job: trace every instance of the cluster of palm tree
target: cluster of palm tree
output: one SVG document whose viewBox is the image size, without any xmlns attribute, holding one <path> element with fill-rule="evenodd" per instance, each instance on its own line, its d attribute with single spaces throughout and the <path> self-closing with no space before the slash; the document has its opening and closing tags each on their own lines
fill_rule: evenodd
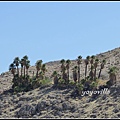
<svg viewBox="0 0 120 120">
<path fill-rule="evenodd" d="M 54 71 L 52 75 L 50 76 L 53 77 L 54 77 L 54 83 L 55 85 L 59 83 L 57 82 L 61 79 L 64 84 L 68 84 L 69 82 L 69 73 L 70 65 L 71 61 L 69 59 L 65 61 L 63 58 L 60 62 L 61 64 L 61 75 L 56 72 L 58 71 Z"/>
<path fill-rule="evenodd" d="M 24 78 L 25 76 L 28 75 L 28 70 L 30 66 L 30 61 L 28 60 L 28 56 L 26 55 L 20 61 L 19 57 L 17 57 L 14 59 L 13 63 L 10 64 L 9 69 L 13 75 L 14 76 L 17 75 L 19 77 L 19 76 L 23 76 L 23 70 L 24 70 Z M 19 74 L 19 65 L 21 65 L 21 75 Z M 17 73 L 16 73 L 16 69 L 17 69 Z M 16 73 L 16 74 L 15 73 Z"/>
<path fill-rule="evenodd" d="M 38 87 L 41 85 L 41 81 L 46 79 L 46 78 L 45 74 L 47 70 L 45 64 L 42 64 L 43 61 L 42 60 L 38 60 L 35 64 L 36 68 L 36 73 L 35 75 L 33 70 L 33 75 L 31 79 L 28 73 L 28 70 L 30 66 L 30 60 L 28 60 L 28 56 L 26 55 L 20 60 L 18 56 L 12 61 L 14 62 L 10 64 L 9 69 L 13 75 L 13 88 L 24 86 L 23 88 L 27 88 L 25 89 L 26 91 L 29 89 Z M 101 61 L 93 55 L 91 56 L 92 57 L 88 56 L 83 61 L 82 56 L 78 56 L 77 61 L 77 65 L 72 67 L 73 79 L 73 80 L 76 86 L 77 84 L 78 89 L 89 88 L 93 88 L 93 89 L 97 87 L 97 78 L 98 80 L 101 76 L 102 68 L 103 70 L 106 63 L 106 60 L 104 59 Z M 61 66 L 60 68 L 61 70 L 61 74 L 58 74 L 55 70 L 51 76 L 52 77 L 54 77 L 54 84 L 57 85 L 61 82 L 68 85 L 71 82 L 70 77 L 70 70 L 71 60 L 66 60 L 62 59 L 60 62 Z M 116 67 L 111 67 L 113 68 L 110 68 L 108 73 L 110 78 L 110 79 L 107 83 L 109 86 L 114 84 L 116 80 L 116 71 L 118 71 Z M 85 64 L 85 67 L 84 78 L 81 77 L 81 64 Z M 100 67 L 98 75 L 97 77 L 97 68 L 99 64 L 100 66 Z M 88 65 L 90 66 L 90 70 L 88 70 Z M 19 69 L 19 64 L 21 68 L 22 69 Z M 21 70 L 21 74 L 20 71 L 18 70 Z"/>
<path fill-rule="evenodd" d="M 97 79 L 95 78 L 100 78 L 102 69 L 103 69 L 106 62 L 106 60 L 104 60 L 101 62 L 101 66 L 99 72 L 98 77 L 96 76 L 96 72 L 99 62 L 100 62 L 99 59 L 95 58 L 94 54 L 93 56 L 89 57 L 91 56 L 87 56 L 85 60 L 84 59 L 85 67 L 85 79 L 89 78 L 88 77 L 93 80 Z M 63 58 L 60 62 L 61 63 L 61 67 L 62 79 L 64 79 L 64 80 L 69 82 L 70 65 L 71 61 L 69 59 L 65 61 Z M 74 66 L 72 70 L 73 70 L 73 77 L 74 81 L 79 83 L 81 79 L 81 68 L 82 60 L 82 56 L 78 56 L 77 62 L 77 66 Z M 89 74 L 89 76 L 87 76 L 88 68 L 88 64 L 91 64 L 91 68 Z M 56 71 L 53 72 L 56 73 Z"/>
<path fill-rule="evenodd" d="M 99 79 L 101 76 L 102 69 L 103 69 L 106 62 L 105 58 L 101 63 L 100 60 L 93 55 L 90 57 L 91 56 L 87 56 L 85 60 L 83 61 L 85 65 L 85 69 L 84 78 L 85 79 L 81 78 L 81 68 L 82 60 L 82 56 L 78 56 L 77 61 L 77 65 L 73 67 L 73 69 L 72 70 L 74 83 L 78 83 L 76 85 L 80 86 L 81 87 L 84 83 L 84 86 L 88 86 L 87 87 L 91 85 L 91 86 L 95 87 L 93 86 L 97 86 L 97 82 L 96 79 Z M 53 72 L 52 77 L 54 77 L 54 83 L 55 85 L 59 83 L 60 82 L 64 83 L 65 84 L 69 84 L 70 80 L 70 67 L 71 61 L 69 59 L 67 60 L 62 59 L 60 62 L 61 66 L 61 75 L 59 74 L 55 71 Z M 96 73 L 97 69 L 99 62 L 100 64 L 100 68 L 98 76 L 97 75 Z M 90 72 L 89 70 L 88 72 L 88 66 L 90 63 Z M 89 72 L 89 76 L 88 74 L 87 76 L 88 73 Z M 61 80 L 62 78 L 62 82 Z"/>
<path fill-rule="evenodd" d="M 97 79 L 99 79 L 101 76 L 102 69 L 103 69 L 106 62 L 106 61 L 104 58 L 101 63 L 100 60 L 93 55 L 90 57 L 91 56 L 87 56 L 85 60 L 83 61 L 85 65 L 85 72 L 84 79 L 81 79 L 80 76 L 81 76 L 80 71 L 81 66 L 80 66 L 82 63 L 82 56 L 78 56 L 77 62 L 78 64 L 79 65 L 74 67 L 75 71 L 76 75 L 75 73 L 75 79 L 73 75 L 73 77 L 76 81 L 78 80 L 77 86 L 79 90 L 79 86 L 81 90 L 82 89 L 86 89 L 84 90 L 89 89 L 93 89 L 91 90 L 96 89 L 97 89 L 98 82 Z M 97 76 L 96 72 L 97 70 L 98 64 L 100 64 L 100 68 L 98 76 Z M 90 63 L 90 69 L 88 72 L 88 66 Z M 78 67 L 78 72 L 76 72 L 76 70 Z M 77 76 L 79 77 L 76 77 Z"/>
<path fill-rule="evenodd" d="M 46 65 L 41 63 L 44 62 L 42 60 L 38 60 L 35 65 L 36 65 L 36 70 L 37 70 L 36 74 L 36 78 L 45 79 L 45 74 L 47 70 L 46 67 Z"/>
<path fill-rule="evenodd" d="M 29 80 L 28 70 L 30 66 L 30 60 L 29 62 L 28 57 L 26 54 L 20 61 L 19 57 L 14 57 L 16 58 L 12 61 L 14 62 L 10 64 L 9 69 L 13 75 L 13 86 L 12 87 L 14 90 L 18 88 L 18 86 L 23 86 L 27 88 L 27 87 Z M 19 69 L 19 65 L 21 65 L 21 73 L 20 75 Z"/>
<path fill-rule="evenodd" d="M 30 60 L 28 60 L 28 56 L 26 54 L 20 61 L 19 57 L 17 57 L 12 61 L 14 62 L 10 64 L 9 69 L 13 75 L 13 85 L 12 87 L 15 91 L 15 89 L 24 88 L 25 88 L 25 91 L 29 90 L 27 89 L 35 88 L 36 85 L 36 87 L 40 86 L 40 80 L 46 79 L 45 78 L 45 72 L 47 71 L 46 68 L 45 64 L 42 64 L 42 60 L 39 60 L 35 63 L 36 67 L 36 75 L 34 75 L 34 71 L 33 70 L 33 75 L 31 79 L 28 73 L 28 70 L 30 66 Z M 19 69 L 20 71 L 19 64 L 21 68 L 21 73 L 20 73 Z"/>
</svg>

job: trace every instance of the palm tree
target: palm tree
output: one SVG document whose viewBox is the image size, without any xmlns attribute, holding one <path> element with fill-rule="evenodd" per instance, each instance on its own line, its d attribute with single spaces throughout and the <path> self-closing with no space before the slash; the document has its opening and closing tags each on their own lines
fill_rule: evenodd
<svg viewBox="0 0 120 120">
<path fill-rule="evenodd" d="M 95 66 L 91 65 L 91 70 L 89 74 L 90 78 L 90 80 L 93 80 L 94 78 L 94 72 L 93 71 L 94 67 Z"/>
<path fill-rule="evenodd" d="M 87 56 L 85 60 L 85 81 L 86 79 L 87 71 L 87 67 L 89 63 L 90 59 L 90 56 Z"/>
<path fill-rule="evenodd" d="M 101 72 L 104 67 L 105 63 L 106 65 L 106 60 L 104 58 L 101 64 L 101 67 L 99 73 L 98 78 L 100 78 Z"/>
<path fill-rule="evenodd" d="M 99 61 L 99 59 L 95 59 L 94 68 L 95 68 L 94 75 L 94 80 L 96 80 L 96 71 Z"/>
<path fill-rule="evenodd" d="M 20 61 L 19 57 L 16 57 L 13 62 L 16 66 L 17 68 L 17 73 L 19 77 L 19 69 L 18 68 Z"/>
<path fill-rule="evenodd" d="M 58 73 L 55 71 L 54 71 L 51 77 L 54 77 L 54 85 L 57 85 L 58 83 L 59 78 L 58 77 Z"/>
<path fill-rule="evenodd" d="M 69 73 L 70 65 L 71 61 L 69 59 L 66 61 L 67 65 L 66 66 L 67 72 L 68 84 L 69 82 Z"/>
<path fill-rule="evenodd" d="M 38 73 L 41 68 L 42 64 L 42 60 L 38 60 L 35 65 L 36 65 L 37 73 L 36 74 L 37 79 L 38 77 Z"/>
<path fill-rule="evenodd" d="M 46 66 L 47 65 L 43 64 L 41 69 L 43 73 L 43 80 L 45 77 L 45 72 L 47 71 Z"/>
<path fill-rule="evenodd" d="M 116 84 L 116 75 L 118 71 L 118 68 L 116 67 L 111 67 L 110 69 L 109 67 L 109 72 L 108 72 L 110 80 L 110 81 L 112 84 L 112 86 L 115 82 Z"/>
<path fill-rule="evenodd" d="M 28 75 L 28 70 L 30 66 L 30 61 L 28 59 L 26 62 L 26 67 L 25 65 L 26 69 L 26 75 Z"/>
<path fill-rule="evenodd" d="M 66 68 L 64 64 L 65 64 L 65 60 L 63 58 L 60 62 L 62 65 L 61 66 L 62 78 L 63 79 L 67 79 L 65 77 L 66 75 L 65 74 Z"/>
<path fill-rule="evenodd" d="M 20 61 L 21 67 L 21 75 L 22 77 L 22 73 L 24 64 L 24 60 L 23 57 Z"/>
<path fill-rule="evenodd" d="M 76 65 L 73 69 L 73 77 L 75 84 L 77 81 L 77 67 Z"/>
<path fill-rule="evenodd" d="M 80 83 L 80 65 L 82 60 L 82 56 L 78 56 L 77 62 L 78 66 L 78 83 Z"/>
<path fill-rule="evenodd" d="M 27 62 L 26 61 L 28 60 L 28 56 L 26 54 L 23 58 L 23 62 L 24 70 L 24 76 L 25 78 L 25 74 L 26 64 Z"/>
<path fill-rule="evenodd" d="M 14 76 L 15 76 L 16 68 L 14 64 L 15 63 L 11 63 L 9 67 L 9 69 L 13 75 Z"/>
<path fill-rule="evenodd" d="M 95 58 L 95 57 L 93 54 L 91 57 L 90 64 L 91 62 L 91 68 L 94 62 Z"/>
</svg>

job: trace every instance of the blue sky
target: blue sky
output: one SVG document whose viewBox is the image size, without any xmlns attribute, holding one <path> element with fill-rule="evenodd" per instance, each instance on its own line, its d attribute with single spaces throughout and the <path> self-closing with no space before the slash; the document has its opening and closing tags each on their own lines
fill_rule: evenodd
<svg viewBox="0 0 120 120">
<path fill-rule="evenodd" d="M 33 66 L 37 60 L 42 59 L 44 63 L 46 62 L 59 60 L 63 59 L 68 59 L 75 60 L 80 54 L 84 59 L 88 55 L 94 55 L 111 50 L 115 48 L 120 47 L 120 2 L 0 2 L 0 73 L 8 71 L 9 66 L 13 61 L 14 57 L 18 57 L 21 59 L 24 55 L 28 55 L 30 62 L 31 66 Z"/>
</svg>

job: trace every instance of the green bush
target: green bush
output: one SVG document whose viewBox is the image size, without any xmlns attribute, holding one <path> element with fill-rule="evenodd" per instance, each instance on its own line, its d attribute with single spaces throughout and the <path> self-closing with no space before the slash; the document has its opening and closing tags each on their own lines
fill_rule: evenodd
<svg viewBox="0 0 120 120">
<path fill-rule="evenodd" d="M 81 82 L 81 84 L 85 84 L 86 80 L 84 79 L 82 79 Z"/>
<path fill-rule="evenodd" d="M 84 87 L 84 85 L 80 83 L 77 83 L 76 86 L 78 90 L 78 91 L 82 91 Z"/>
<path fill-rule="evenodd" d="M 51 83 L 51 79 L 45 78 L 47 79 L 41 80 L 40 81 L 40 85 L 42 86 L 46 85 L 50 85 Z"/>
<path fill-rule="evenodd" d="M 75 82 L 74 81 L 70 81 L 69 84 L 71 85 L 75 85 Z"/>
<path fill-rule="evenodd" d="M 96 89 L 98 84 L 97 82 L 93 81 L 90 85 L 91 90 L 92 89 Z"/>
<path fill-rule="evenodd" d="M 41 86 L 50 85 L 51 83 L 51 79 L 47 78 L 47 77 L 43 80 L 39 79 L 41 78 L 36 79 L 36 77 L 29 78 L 31 77 L 29 76 L 25 76 L 27 77 L 22 76 L 18 77 L 19 76 L 15 76 L 13 79 L 13 83 L 12 87 L 14 91 L 14 92 L 18 93 L 16 92 L 23 92 L 21 91 L 26 92 L 33 89 L 37 88 Z"/>
</svg>

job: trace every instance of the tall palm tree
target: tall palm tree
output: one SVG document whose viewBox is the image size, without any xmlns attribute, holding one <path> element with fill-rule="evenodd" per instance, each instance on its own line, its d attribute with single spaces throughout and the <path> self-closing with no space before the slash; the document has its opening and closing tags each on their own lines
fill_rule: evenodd
<svg viewBox="0 0 120 120">
<path fill-rule="evenodd" d="M 21 67 L 21 75 L 22 77 L 22 73 L 24 64 L 24 60 L 23 57 L 20 61 Z"/>
<path fill-rule="evenodd" d="M 26 54 L 23 58 L 23 62 L 24 70 L 24 76 L 25 78 L 25 73 L 26 65 L 28 58 L 28 56 Z"/>
<path fill-rule="evenodd" d="M 65 64 L 65 60 L 63 59 L 60 61 L 61 65 L 61 69 L 62 75 L 62 79 L 65 79 L 65 73 L 66 69 Z"/>
<path fill-rule="evenodd" d="M 69 59 L 67 61 L 66 59 L 67 66 L 66 64 L 67 74 L 68 84 L 69 82 L 69 73 L 70 65 L 71 61 Z"/>
<path fill-rule="evenodd" d="M 82 56 L 78 56 L 77 62 L 78 66 L 78 83 L 80 83 L 80 65 L 82 61 Z"/>
<path fill-rule="evenodd" d="M 96 58 L 95 60 L 94 67 L 95 71 L 94 72 L 94 80 L 96 80 L 96 71 L 99 61 L 100 60 Z"/>
<path fill-rule="evenodd" d="M 42 60 L 38 60 L 35 65 L 36 65 L 37 73 L 36 74 L 36 78 L 38 78 L 38 73 L 41 68 L 42 64 Z"/>
<path fill-rule="evenodd" d="M 94 64 L 95 57 L 96 56 L 92 55 L 91 58 L 90 63 L 92 68 L 93 62 Z"/>
<path fill-rule="evenodd" d="M 73 77 L 75 84 L 77 81 L 77 67 L 76 65 L 73 69 Z"/>
<path fill-rule="evenodd" d="M 87 67 L 89 63 L 90 59 L 90 56 L 87 56 L 85 60 L 85 81 L 86 79 L 87 71 Z"/>
<path fill-rule="evenodd" d="M 95 66 L 91 65 L 91 70 L 89 74 L 90 78 L 90 80 L 93 80 L 94 78 L 94 72 L 93 71 L 94 67 Z"/>
<path fill-rule="evenodd" d="M 106 60 L 104 58 L 101 64 L 101 67 L 99 73 L 98 78 L 100 78 L 101 72 L 104 67 L 105 63 L 106 65 Z"/>
<path fill-rule="evenodd" d="M 28 59 L 26 62 L 26 67 L 25 65 L 26 69 L 26 75 L 28 75 L 28 70 L 30 66 L 30 61 Z"/>
<path fill-rule="evenodd" d="M 13 62 L 16 66 L 17 68 L 17 73 L 19 77 L 19 68 L 18 68 L 20 61 L 19 57 L 16 57 Z"/>
<path fill-rule="evenodd" d="M 41 69 L 43 73 L 43 79 L 45 79 L 45 72 L 47 71 L 46 66 L 44 63 L 41 68 Z"/>
<path fill-rule="evenodd" d="M 11 63 L 9 67 L 9 69 L 13 75 L 14 76 L 15 76 L 16 68 L 14 64 L 15 63 Z"/>
</svg>

